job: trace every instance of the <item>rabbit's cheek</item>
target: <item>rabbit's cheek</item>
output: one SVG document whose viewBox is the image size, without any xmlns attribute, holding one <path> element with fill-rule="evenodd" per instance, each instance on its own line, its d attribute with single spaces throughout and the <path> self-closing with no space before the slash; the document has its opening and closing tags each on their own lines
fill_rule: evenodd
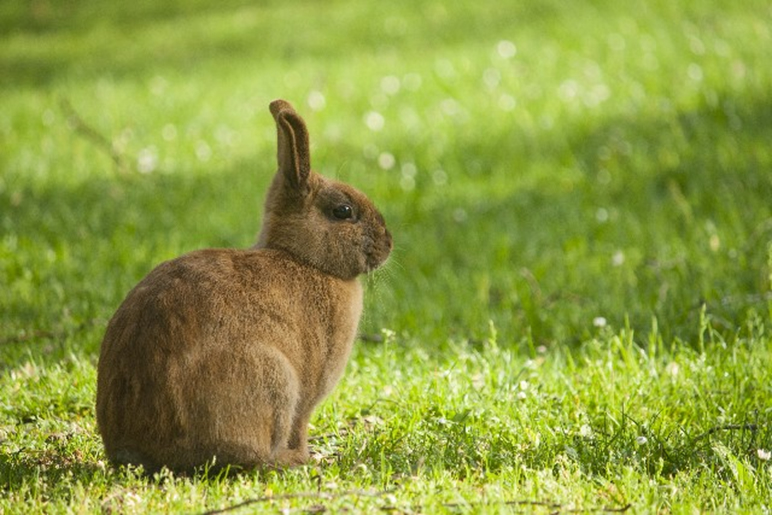
<svg viewBox="0 0 772 515">
<path fill-rule="evenodd" d="M 362 248 L 367 261 L 370 262 L 375 246 L 375 240 L 369 235 L 364 235 L 362 242 Z"/>
</svg>

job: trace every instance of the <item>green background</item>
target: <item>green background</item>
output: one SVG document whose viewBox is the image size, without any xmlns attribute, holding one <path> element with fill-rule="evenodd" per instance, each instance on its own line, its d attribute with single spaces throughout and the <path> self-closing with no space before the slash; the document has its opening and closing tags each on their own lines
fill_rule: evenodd
<svg viewBox="0 0 772 515">
<path fill-rule="evenodd" d="M 394 490 L 393 498 L 347 495 L 315 501 L 330 510 L 353 507 L 496 510 L 521 509 L 507 500 L 539 501 L 545 510 L 631 505 L 638 510 L 769 509 L 770 348 L 772 243 L 772 4 L 765 2 L 537 2 L 329 1 L 53 2 L 38 0 L 0 5 L 0 508 L 8 511 L 203 510 L 270 493 L 315 491 L 317 482 L 350 489 Z M 248 247 L 257 237 L 264 193 L 275 169 L 275 131 L 267 106 L 273 98 L 289 99 L 308 122 L 315 170 L 359 187 L 381 208 L 395 237 L 395 250 L 386 268 L 366 278 L 366 310 L 360 328 L 363 335 L 343 382 L 315 418 L 317 463 L 285 475 L 243 477 L 211 484 L 173 478 L 162 488 L 106 466 L 93 420 L 95 365 L 105 324 L 128 290 L 161 261 L 201 247 Z M 315 500 L 288 499 L 290 509 L 307 509 Z"/>
</svg>

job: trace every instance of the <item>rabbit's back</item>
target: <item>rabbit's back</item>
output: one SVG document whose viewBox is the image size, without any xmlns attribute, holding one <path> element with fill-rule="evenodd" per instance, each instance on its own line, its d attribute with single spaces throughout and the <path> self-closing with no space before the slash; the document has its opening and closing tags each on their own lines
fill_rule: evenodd
<svg viewBox="0 0 772 515">
<path fill-rule="evenodd" d="M 247 465 L 270 462 L 274 451 L 287 445 L 286 439 L 299 414 L 308 417 L 316 404 L 331 390 L 341 375 L 350 352 L 362 306 L 362 293 L 359 281 L 338 279 L 301 264 L 280 250 L 199 250 L 160 265 L 131 291 L 108 325 L 99 361 L 97 415 L 108 456 L 115 461 L 183 469 L 202 464 L 215 456 L 223 462 Z"/>
</svg>

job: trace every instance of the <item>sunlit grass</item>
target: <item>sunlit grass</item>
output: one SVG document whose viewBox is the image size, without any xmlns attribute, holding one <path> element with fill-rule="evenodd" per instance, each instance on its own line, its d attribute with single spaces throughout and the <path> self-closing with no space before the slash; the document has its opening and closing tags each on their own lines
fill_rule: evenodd
<svg viewBox="0 0 772 515">
<path fill-rule="evenodd" d="M 201 511 L 266 497 L 249 510 L 371 509 L 484 511 L 622 508 L 631 504 L 633 511 L 757 511 L 769 508 L 772 274 L 772 75 L 766 51 L 772 44 L 771 6 L 762 1 L 733 6 L 706 1 L 591 5 L 584 3 L 294 2 L 147 3 L 139 1 L 69 5 L 8 3 L 0 7 L 0 168 L 0 512 Z M 396 240 L 389 267 L 367 281 L 367 303 L 360 342 L 342 383 L 313 420 L 315 463 L 292 472 L 206 481 L 170 478 L 159 484 L 107 466 L 93 421 L 94 367 L 104 325 L 128 290 L 157 263 L 198 247 L 246 247 L 254 241 L 267 185 L 275 167 L 275 130 L 266 105 L 278 96 L 292 101 L 310 124 L 314 167 L 363 189 L 382 208 Z"/>
</svg>

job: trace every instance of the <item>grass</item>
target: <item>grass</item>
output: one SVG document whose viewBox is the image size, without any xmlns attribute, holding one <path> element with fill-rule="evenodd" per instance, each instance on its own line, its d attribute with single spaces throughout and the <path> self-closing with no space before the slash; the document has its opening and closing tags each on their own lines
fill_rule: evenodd
<svg viewBox="0 0 772 515">
<path fill-rule="evenodd" d="M 140 2 L 6 3 L 0 7 L 0 309 L 0 512 L 206 512 L 248 503 L 233 512 L 291 511 L 506 512 L 515 511 L 768 512 L 772 504 L 772 332 L 772 71 L 767 65 L 772 5 L 760 0 L 731 5 L 710 0 L 642 3 L 633 11 L 620 3 L 343 2 Z M 274 169 L 274 131 L 266 104 L 279 96 L 293 101 L 309 123 L 315 168 L 360 187 L 383 209 L 397 243 L 390 267 L 368 280 L 363 334 L 342 382 L 313 418 L 313 464 L 289 472 L 210 479 L 155 478 L 107 467 L 94 422 L 95 366 L 104 325 L 128 290 L 158 262 L 199 247 L 251 245 L 258 227 L 262 198 Z"/>
</svg>

